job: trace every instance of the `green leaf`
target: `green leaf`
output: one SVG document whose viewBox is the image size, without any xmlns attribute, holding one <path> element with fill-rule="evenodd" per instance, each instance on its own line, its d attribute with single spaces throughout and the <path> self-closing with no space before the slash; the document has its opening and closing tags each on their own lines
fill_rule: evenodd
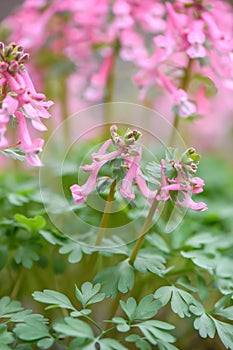
<svg viewBox="0 0 233 350">
<path fill-rule="evenodd" d="M 229 320 L 233 320 L 233 306 L 231 306 L 220 310 L 216 312 L 215 313 L 215 314 L 225 318 Z"/>
<path fill-rule="evenodd" d="M 154 297 L 159 300 L 161 301 L 162 305 L 166 305 L 171 298 L 171 307 L 174 313 L 178 314 L 181 318 L 188 317 L 192 316 L 191 315 L 190 311 L 194 314 L 199 315 L 204 311 L 203 306 L 189 293 L 174 286 L 167 286 L 159 288 L 156 292 L 155 291 Z"/>
<path fill-rule="evenodd" d="M 21 223 L 30 230 L 35 231 L 37 231 L 41 229 L 45 226 L 46 222 L 44 218 L 41 216 L 36 216 L 33 218 L 28 218 L 23 215 L 19 214 L 17 214 L 13 217 L 15 217 L 15 220 Z"/>
<path fill-rule="evenodd" d="M 118 265 L 111 267 L 104 268 L 95 278 L 94 281 L 100 283 L 103 287 L 103 291 L 107 297 L 115 297 L 119 291 L 123 293 L 126 293 L 133 288 L 134 282 L 134 271 L 133 267 L 129 264 L 128 259 L 127 259 L 118 264 Z"/>
<path fill-rule="evenodd" d="M 204 277 L 199 273 L 198 272 L 197 279 L 197 284 L 198 290 L 198 294 L 202 301 L 204 301 L 208 299 L 209 297 L 209 291 L 207 283 Z"/>
<path fill-rule="evenodd" d="M 233 348 L 233 325 L 212 318 L 215 324 L 218 335 L 225 347 L 228 349 L 228 348 L 232 350 Z"/>
<path fill-rule="evenodd" d="M 15 253 L 15 258 L 14 256 L 15 261 L 17 264 L 21 264 L 26 268 L 30 269 L 32 266 L 34 261 L 38 261 L 39 259 L 39 255 L 34 251 L 32 249 L 31 245 L 26 245 L 22 246 L 23 245 L 19 246 Z"/>
<path fill-rule="evenodd" d="M 0 153 L 4 155 L 5 156 L 12 158 L 16 160 L 23 161 L 25 160 L 25 157 L 24 152 L 17 148 L 11 148 L 4 150 L 0 150 Z"/>
<path fill-rule="evenodd" d="M 11 316 L 11 321 L 14 322 L 23 322 L 28 318 L 26 317 L 32 314 L 32 310 L 23 310 L 21 311 L 20 311 L 16 313 Z"/>
<path fill-rule="evenodd" d="M 60 244 L 61 242 L 62 241 L 58 239 L 63 237 L 62 236 L 58 236 L 54 233 L 49 231 L 43 230 L 39 230 L 39 232 L 38 233 L 48 242 L 53 245 Z"/>
<path fill-rule="evenodd" d="M 200 75 L 199 74 L 195 74 L 192 78 L 190 82 L 190 88 L 193 93 L 197 93 L 203 85 L 205 87 L 205 91 L 206 97 L 210 97 L 216 95 L 217 91 L 218 91 L 214 83 L 209 77 Z"/>
<path fill-rule="evenodd" d="M 46 349 L 50 348 L 53 344 L 54 343 L 54 339 L 50 337 L 51 338 L 47 338 L 41 339 L 38 343 L 37 341 L 37 345 L 39 348 Z"/>
<path fill-rule="evenodd" d="M 156 320 L 149 320 L 136 325 L 131 326 L 136 327 L 140 329 L 142 333 L 149 342 L 154 345 L 157 345 L 160 340 L 166 343 L 172 343 L 175 341 L 175 337 L 169 333 L 167 332 L 174 329 L 174 326 L 168 323 Z"/>
<path fill-rule="evenodd" d="M 64 317 L 66 318 L 56 321 L 53 327 L 56 332 L 61 335 L 67 337 L 73 337 L 89 339 L 94 339 L 94 335 L 92 330 L 90 326 L 86 323 L 78 319 L 75 319 L 71 317 Z"/>
<path fill-rule="evenodd" d="M 3 324 L 0 324 L 0 347 L 2 350 L 3 346 L 4 345 L 11 344 L 14 340 L 14 336 L 13 338 L 12 333 L 7 331 L 7 326 Z"/>
<path fill-rule="evenodd" d="M 104 338 L 106 339 L 102 339 L 98 340 L 98 343 L 100 347 L 100 350 L 126 350 L 128 349 L 119 342 L 119 341 L 109 338 Z"/>
<path fill-rule="evenodd" d="M 10 203 L 15 206 L 21 206 L 28 202 L 29 202 L 29 198 L 21 194 L 15 193 L 10 193 L 7 197 Z"/>
<path fill-rule="evenodd" d="M 139 253 L 135 260 L 134 265 L 135 269 L 142 273 L 142 274 L 146 274 L 147 272 L 151 272 L 160 276 L 164 274 L 165 272 L 165 268 L 164 264 L 166 260 L 163 256 L 157 254 L 157 252 L 152 248 L 150 249 L 146 248 L 148 249 L 142 249 Z"/>
<path fill-rule="evenodd" d="M 19 311 L 23 310 L 23 309 L 20 302 L 16 301 L 11 301 L 9 297 L 7 296 L 6 296 L 0 299 L 0 318 L 10 318 L 12 315 L 13 314 Z"/>
<path fill-rule="evenodd" d="M 171 252 L 169 247 L 165 241 L 159 234 L 153 233 L 154 234 L 146 235 L 146 239 L 152 246 L 156 247 L 161 251 L 167 253 Z"/>
<path fill-rule="evenodd" d="M 127 339 L 124 339 L 128 342 L 134 342 L 137 348 L 143 350 L 150 350 L 152 349 L 150 344 L 144 339 L 139 336 L 140 335 L 134 334 L 132 334 L 125 338 Z"/>
<path fill-rule="evenodd" d="M 62 247 L 59 249 L 59 253 L 61 254 L 65 254 L 69 253 L 68 261 L 71 263 L 77 263 L 81 261 L 83 255 L 81 247 L 78 243 L 73 241 L 69 241 L 69 243 L 64 243 Z"/>
<path fill-rule="evenodd" d="M 120 304 L 123 310 L 126 314 L 131 324 L 134 320 L 139 321 L 140 321 L 148 319 L 154 317 L 157 313 L 159 309 L 162 305 L 160 301 L 154 299 L 153 295 L 147 295 L 140 301 L 138 305 L 137 304 L 134 298 L 131 297 L 125 302 L 121 300 Z"/>
<path fill-rule="evenodd" d="M 230 302 L 233 297 L 233 293 L 228 293 L 230 294 L 225 295 L 221 298 L 215 303 L 214 311 L 217 311 L 222 309 Z"/>
<path fill-rule="evenodd" d="M 75 307 L 73 306 L 68 297 L 61 293 L 56 291 L 50 290 L 44 290 L 43 292 L 39 292 L 37 291 L 32 294 L 33 298 L 37 301 L 38 301 L 42 303 L 53 305 L 58 307 L 72 310 L 76 311 Z"/>
<path fill-rule="evenodd" d="M 162 305 L 160 301 L 156 300 L 154 300 L 154 296 L 151 294 L 146 296 L 139 302 L 139 303 L 136 310 L 134 319 L 138 321 L 139 320 L 145 320 L 151 318 L 155 316 Z"/>
<path fill-rule="evenodd" d="M 83 307 L 84 308 L 89 305 L 92 304 L 97 303 L 101 301 L 105 298 L 105 294 L 103 293 L 99 293 L 101 287 L 100 283 L 98 283 L 93 286 L 94 285 L 90 282 L 84 282 L 81 287 L 81 291 L 75 286 L 76 297 L 81 303 Z"/>
<path fill-rule="evenodd" d="M 120 317 L 114 317 L 112 320 L 112 322 L 117 324 L 117 326 L 116 327 L 119 332 L 128 332 L 130 330 L 130 326 L 124 318 Z"/>
<path fill-rule="evenodd" d="M 210 338 L 214 338 L 216 330 L 215 327 L 215 325 L 212 318 L 208 315 L 204 313 L 201 316 L 196 318 L 194 322 L 194 328 L 199 331 L 199 333 L 202 338 L 206 338 L 208 335 Z"/>
<path fill-rule="evenodd" d="M 80 311 L 72 311 L 70 314 L 70 316 L 75 317 L 81 317 L 87 315 L 89 315 L 92 311 L 89 309 L 84 309 Z"/>
<path fill-rule="evenodd" d="M 207 270 L 213 271 L 214 270 L 216 266 L 216 262 L 215 255 L 211 253 L 201 250 L 191 250 L 193 251 L 185 252 L 183 251 L 181 252 L 182 256 L 186 258 L 190 258 L 193 262 L 194 264 Z"/>
<path fill-rule="evenodd" d="M 125 302 L 121 300 L 120 299 L 120 303 L 121 307 L 126 314 L 130 322 L 134 321 L 136 309 L 137 308 L 137 304 L 134 298 L 132 297 L 131 297 Z"/>
<path fill-rule="evenodd" d="M 176 285 L 177 284 L 184 287 L 190 291 L 195 292 L 197 292 L 197 288 L 196 288 L 192 286 L 190 281 L 188 277 L 186 276 L 182 276 L 176 281 Z"/>
<path fill-rule="evenodd" d="M 35 318 L 35 319 L 32 317 L 29 319 L 24 323 L 20 323 L 15 326 L 14 331 L 14 332 L 17 336 L 19 338 L 22 340 L 29 341 L 33 341 L 38 340 L 44 338 L 50 337 L 50 336 L 48 328 L 44 322 L 44 320 L 40 321 Z"/>
</svg>

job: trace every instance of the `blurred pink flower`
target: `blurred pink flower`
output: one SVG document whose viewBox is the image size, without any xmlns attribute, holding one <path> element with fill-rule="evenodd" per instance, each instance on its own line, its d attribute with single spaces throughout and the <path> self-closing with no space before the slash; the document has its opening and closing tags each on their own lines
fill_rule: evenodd
<svg viewBox="0 0 233 350">
<path fill-rule="evenodd" d="M 44 142 L 44 140 L 39 138 L 36 139 L 32 141 L 27 127 L 26 121 L 24 117 L 21 112 L 17 111 L 16 110 L 15 115 L 18 121 L 18 128 L 19 138 L 21 145 L 21 149 L 25 152 L 26 158 L 29 164 L 33 166 L 42 166 L 42 163 L 38 155 L 42 150 Z"/>
</svg>

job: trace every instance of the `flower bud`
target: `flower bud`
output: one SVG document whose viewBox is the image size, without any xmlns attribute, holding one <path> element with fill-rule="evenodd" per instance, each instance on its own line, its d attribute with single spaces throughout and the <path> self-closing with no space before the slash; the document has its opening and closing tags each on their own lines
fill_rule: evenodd
<svg viewBox="0 0 233 350">
<path fill-rule="evenodd" d="M 7 71 L 8 67 L 8 64 L 5 62 L 0 62 L 0 70 L 5 71 Z"/>
<path fill-rule="evenodd" d="M 13 74 L 16 74 L 19 70 L 19 65 L 17 61 L 13 60 L 12 60 L 8 68 L 8 71 Z"/>
<path fill-rule="evenodd" d="M 4 54 L 5 46 L 3 42 L 0 42 L 0 55 L 3 56 L 4 56 Z"/>
<path fill-rule="evenodd" d="M 24 63 L 28 62 L 29 58 L 29 55 L 30 54 L 26 53 L 24 54 L 20 57 L 18 61 L 20 64 L 24 64 Z"/>
</svg>

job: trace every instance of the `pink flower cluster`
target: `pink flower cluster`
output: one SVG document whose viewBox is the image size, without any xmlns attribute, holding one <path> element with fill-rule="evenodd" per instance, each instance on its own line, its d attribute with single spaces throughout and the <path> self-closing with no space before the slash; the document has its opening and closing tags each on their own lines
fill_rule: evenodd
<svg viewBox="0 0 233 350">
<path fill-rule="evenodd" d="M 133 200 L 135 197 L 133 190 L 133 180 L 136 183 L 141 193 L 147 198 L 154 198 L 155 192 L 150 191 L 146 184 L 146 182 L 142 176 L 142 172 L 140 168 L 140 163 L 142 155 L 142 146 L 135 144 L 141 134 L 138 130 L 127 130 L 127 131 L 123 138 L 118 135 L 117 128 L 114 124 L 111 128 L 111 139 L 107 140 L 101 147 L 97 153 L 92 154 L 93 163 L 89 165 L 82 166 L 81 169 L 91 173 L 86 183 L 81 186 L 76 184 L 71 186 L 71 191 L 76 204 L 81 204 L 85 202 L 88 195 L 94 191 L 96 187 L 98 174 L 101 168 L 107 163 L 118 158 L 122 160 L 122 165 L 123 169 L 127 169 L 126 174 L 122 181 L 120 191 L 123 197 Z M 108 153 L 110 146 L 113 146 L 117 149 Z"/>
<path fill-rule="evenodd" d="M 162 34 L 154 36 L 153 40 L 154 44 L 154 49 L 152 55 L 146 60 L 144 56 L 137 60 L 138 64 L 141 68 L 135 77 L 135 81 L 141 89 L 141 96 L 142 100 L 146 96 L 148 89 L 156 84 L 162 87 L 172 96 L 176 114 L 184 118 L 188 117 L 201 111 L 203 106 L 206 106 L 207 90 L 204 81 L 200 81 L 199 87 L 193 89 L 190 87 L 193 76 L 207 76 L 213 80 L 216 86 L 223 84 L 229 87 L 233 87 L 233 63 L 232 59 L 233 45 L 233 11 L 231 6 L 223 1 L 213 0 L 210 2 L 206 0 L 177 0 L 173 2 L 165 2 L 166 10 L 166 29 Z M 194 100 L 191 100 L 187 93 L 188 89 L 193 96 Z"/>
<path fill-rule="evenodd" d="M 139 191 L 150 203 L 155 199 L 159 201 L 166 201 L 171 199 L 170 192 L 177 191 L 182 198 L 176 201 L 177 205 L 193 209 L 194 210 L 203 211 L 207 209 L 206 204 L 202 202 L 196 203 L 191 199 L 191 194 L 196 194 L 203 191 L 204 181 L 197 177 L 191 177 L 197 171 L 198 156 L 193 149 L 189 149 L 182 155 L 181 160 L 174 160 L 172 157 L 166 164 L 164 160 L 161 161 L 160 170 L 160 178 L 157 182 L 156 190 L 152 190 L 148 187 L 144 176 L 140 166 L 142 155 L 142 146 L 136 143 L 140 136 L 140 132 L 136 130 L 128 130 L 122 139 L 117 132 L 117 128 L 114 124 L 111 128 L 111 139 L 107 140 L 101 147 L 97 153 L 92 154 L 92 158 L 93 162 L 89 165 L 82 166 L 81 169 L 91 173 L 85 185 L 79 185 L 75 184 L 70 187 L 75 204 L 82 204 L 86 201 L 89 194 L 95 191 L 98 180 L 98 175 L 101 168 L 107 163 L 116 159 L 121 159 L 121 166 L 126 171 L 125 176 L 121 179 L 120 190 L 121 195 L 126 199 L 135 200 L 135 194 L 132 186 L 136 185 Z M 110 146 L 113 146 L 117 149 L 108 153 Z M 166 175 L 169 169 L 170 175 Z"/>
<path fill-rule="evenodd" d="M 176 193 L 175 199 L 175 203 L 179 206 L 192 209 L 198 211 L 203 211 L 207 210 L 207 205 L 203 202 L 194 202 L 191 197 L 192 194 L 197 194 L 203 191 L 204 182 L 201 178 L 197 177 L 193 177 L 197 169 L 197 165 L 199 161 L 199 155 L 195 153 L 195 149 L 190 148 L 184 152 L 180 159 L 175 159 L 174 154 L 168 158 L 166 163 L 164 159 L 161 162 L 161 186 L 157 199 L 162 201 L 166 201 L 172 198 L 170 192 Z M 169 153 L 172 151 L 170 148 Z"/>
<path fill-rule="evenodd" d="M 1 89 L 0 106 L 0 147 L 7 147 L 9 143 L 5 135 L 11 117 L 17 120 L 18 124 L 18 129 L 19 141 L 21 150 L 25 153 L 28 163 L 34 166 L 41 166 L 42 164 L 38 156 L 42 149 L 44 141 L 40 138 L 32 140 L 28 129 L 27 120 L 30 120 L 32 127 L 40 131 L 43 131 L 47 129 L 40 119 L 51 117 L 47 110 L 53 103 L 45 101 L 45 95 L 36 92 L 35 88 L 27 71 L 24 64 L 30 56 L 24 52 L 23 47 L 12 43 L 6 46 L 2 43 L 0 43 L 0 85 Z"/>
<path fill-rule="evenodd" d="M 206 105 L 206 87 L 203 82 L 199 88 L 191 92 L 196 103 L 187 94 L 189 82 L 193 74 L 207 75 L 218 85 L 223 82 L 225 86 L 233 87 L 233 62 L 232 58 L 233 46 L 233 11 L 230 5 L 220 0 L 177 0 L 172 3 L 170 1 L 148 0 L 141 1 L 137 0 L 89 0 L 83 1 L 69 0 L 62 2 L 55 0 L 42 0 L 38 1 L 26 0 L 20 9 L 6 20 L 6 24 L 12 29 L 11 39 L 23 44 L 25 48 L 37 54 L 42 50 L 47 49 L 63 55 L 75 63 L 78 73 L 84 77 L 89 83 L 83 96 L 90 101 L 100 101 L 105 95 L 105 90 L 109 76 L 113 68 L 114 57 L 118 56 L 124 61 L 130 61 L 140 69 L 134 78 L 141 91 L 140 97 L 144 99 L 150 87 L 161 87 L 172 95 L 176 113 L 181 117 L 185 118 L 202 110 L 202 105 Z"/>
</svg>

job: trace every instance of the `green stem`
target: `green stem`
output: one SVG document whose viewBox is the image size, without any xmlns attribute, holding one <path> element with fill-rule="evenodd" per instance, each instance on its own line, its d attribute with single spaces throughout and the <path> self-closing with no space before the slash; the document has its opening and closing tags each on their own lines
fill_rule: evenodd
<svg viewBox="0 0 233 350">
<path fill-rule="evenodd" d="M 106 87 L 106 93 L 104 101 L 105 104 L 104 109 L 105 107 L 104 116 L 104 120 L 106 124 L 109 124 L 111 121 L 111 102 L 113 102 L 114 91 L 115 81 L 115 68 L 116 60 L 118 53 L 119 49 L 119 45 L 118 40 L 115 44 L 115 46 L 113 54 L 114 54 L 112 64 L 111 71 L 108 77 Z"/>
<path fill-rule="evenodd" d="M 96 240 L 95 245 L 96 246 L 100 245 L 102 241 L 106 227 L 107 222 L 109 217 L 111 206 L 114 199 L 115 190 L 116 184 L 116 180 L 114 180 L 111 185 L 110 188 L 109 194 L 107 199 L 103 215 L 101 221 L 100 226 Z"/>
<path fill-rule="evenodd" d="M 120 300 L 123 294 L 120 291 L 114 300 L 114 301 L 112 305 L 111 309 L 110 313 L 111 312 L 108 318 L 111 320 L 116 314 L 117 310 L 118 309 Z"/>
<path fill-rule="evenodd" d="M 193 60 L 189 59 L 187 67 L 183 78 L 181 82 L 180 89 L 187 91 L 189 84 L 192 71 Z M 172 134 L 171 135 L 169 145 L 170 147 L 174 147 L 176 138 L 176 133 L 179 127 L 179 122 L 180 118 L 179 115 L 175 114 L 173 124 Z"/>
<path fill-rule="evenodd" d="M 135 245 L 129 260 L 129 262 L 133 267 L 134 262 L 141 247 L 144 241 L 145 236 L 149 229 L 154 215 L 156 209 L 158 205 L 158 202 L 156 198 L 155 198 L 153 202 L 147 217 L 145 221 L 141 231 L 139 235 L 138 239 Z"/>
<path fill-rule="evenodd" d="M 6 96 L 7 94 L 8 87 L 8 83 L 6 81 L 2 86 L 1 93 L 0 102 L 2 102 Z"/>
<path fill-rule="evenodd" d="M 18 141 L 17 143 L 10 145 L 4 148 L 1 148 L 0 151 L 4 151 L 9 149 L 14 148 L 20 145 L 21 143 L 21 141 Z"/>
<path fill-rule="evenodd" d="M 84 317 L 85 318 L 91 322 L 95 327 L 101 331 L 101 333 L 104 333 L 104 331 L 102 327 L 98 325 L 99 324 L 90 317 L 86 315 L 83 315 Z"/>
<path fill-rule="evenodd" d="M 12 299 L 16 299 L 17 296 L 19 292 L 20 288 L 21 285 L 24 277 L 25 271 L 25 270 L 22 266 L 19 273 L 20 274 L 18 274 L 16 282 L 12 291 L 10 295 L 11 300 Z"/>
<path fill-rule="evenodd" d="M 175 146 L 176 134 L 177 131 L 179 126 L 179 117 L 180 119 L 179 115 L 175 114 L 174 118 L 172 131 L 170 139 L 169 144 L 170 147 L 174 147 Z"/>
<path fill-rule="evenodd" d="M 116 184 L 116 180 L 114 180 L 111 185 L 110 188 L 110 189 L 106 202 L 103 214 L 100 225 L 95 244 L 95 246 L 99 246 L 101 244 L 106 228 L 107 223 L 109 216 L 112 203 L 112 202 L 114 199 L 115 190 Z M 98 256 L 98 252 L 94 252 L 91 257 L 88 267 L 87 271 L 93 271 L 94 267 L 95 267 Z"/>
</svg>

